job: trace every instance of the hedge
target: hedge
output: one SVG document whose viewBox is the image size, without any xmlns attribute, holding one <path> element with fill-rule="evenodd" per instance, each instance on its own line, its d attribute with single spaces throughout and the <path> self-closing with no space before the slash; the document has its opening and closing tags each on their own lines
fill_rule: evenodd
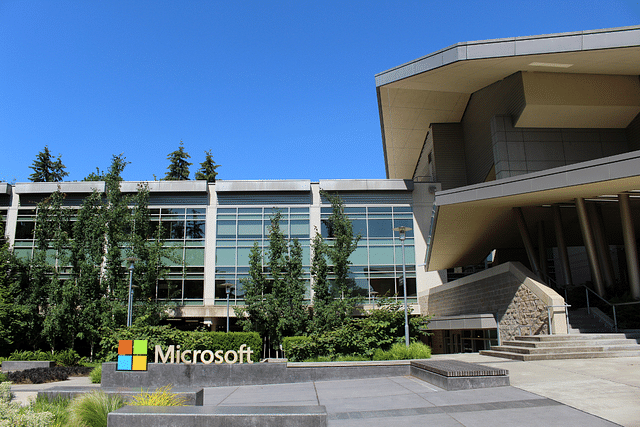
<svg viewBox="0 0 640 427">
<path fill-rule="evenodd" d="M 169 345 L 180 345 L 181 349 L 198 350 L 221 350 L 225 352 L 229 350 L 238 350 L 242 344 L 246 344 L 253 352 L 250 359 L 254 362 L 259 362 L 262 351 L 262 341 L 258 333 L 252 332 L 229 332 L 183 331 L 174 328 L 168 325 L 162 326 L 136 326 L 114 330 L 108 330 L 104 332 L 101 342 L 102 351 L 101 356 L 104 361 L 116 361 L 119 340 L 147 340 L 147 350 L 152 362 L 156 345 L 161 345 L 164 352 Z"/>
</svg>

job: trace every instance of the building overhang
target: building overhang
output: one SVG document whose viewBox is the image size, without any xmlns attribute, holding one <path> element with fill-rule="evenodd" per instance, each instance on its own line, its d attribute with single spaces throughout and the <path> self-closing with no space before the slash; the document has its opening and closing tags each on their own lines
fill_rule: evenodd
<svg viewBox="0 0 640 427">
<path fill-rule="evenodd" d="M 437 211 L 430 233 L 430 244 L 427 255 L 427 269 L 431 271 L 480 263 L 493 249 L 521 247 L 522 241 L 513 216 L 513 207 L 528 209 L 530 220 L 546 216 L 545 207 L 555 204 L 572 204 L 576 198 L 593 199 L 597 201 L 616 201 L 616 195 L 622 193 L 632 193 L 632 203 L 640 203 L 640 151 L 633 152 L 504 179 L 437 192 L 434 203 Z M 612 227 L 611 238 L 615 238 L 615 228 L 619 218 L 612 212 L 611 221 L 604 221 Z"/>
<path fill-rule="evenodd" d="M 432 123 L 460 122 L 471 94 L 519 71 L 585 75 L 640 76 L 640 26 L 620 28 L 459 43 L 408 63 L 376 75 L 377 94 L 387 178 L 411 179 L 429 128 Z M 619 127 L 624 124 L 612 122 L 620 119 L 620 114 L 609 114 L 611 121 L 597 124 L 603 127 Z M 613 106 L 631 117 L 638 105 Z M 528 114 L 523 122 L 531 123 Z"/>
</svg>

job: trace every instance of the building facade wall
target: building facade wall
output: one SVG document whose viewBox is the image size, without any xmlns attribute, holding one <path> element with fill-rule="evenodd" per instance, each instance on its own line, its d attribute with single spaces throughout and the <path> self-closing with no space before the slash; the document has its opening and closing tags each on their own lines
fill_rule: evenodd
<svg viewBox="0 0 640 427">
<path fill-rule="evenodd" d="M 249 254 L 255 241 L 262 250 L 268 249 L 270 218 L 278 210 L 282 215 L 281 226 L 286 238 L 298 239 L 302 246 L 304 273 L 308 285 L 307 298 L 311 300 L 311 241 L 317 230 L 330 244 L 331 240 L 325 222 L 331 213 L 331 204 L 320 194 L 323 189 L 342 198 L 346 212 L 352 221 L 355 234 L 362 235 L 357 248 L 351 257 L 353 277 L 362 296 L 371 303 L 376 296 L 402 296 L 402 247 L 394 228 L 401 226 L 412 227 L 405 242 L 408 297 L 415 303 L 417 299 L 416 265 L 418 257 L 424 257 L 425 247 L 423 236 L 428 219 L 426 213 L 431 207 L 424 197 L 416 199 L 419 216 L 414 218 L 413 183 L 399 180 L 323 181 L 317 184 L 302 180 L 285 182 L 258 181 L 254 182 L 221 181 L 203 186 L 196 182 L 150 187 L 150 219 L 152 227 L 162 226 L 165 245 L 173 247 L 180 260 L 171 262 L 169 275 L 158 283 L 157 296 L 165 299 L 169 288 L 178 289 L 176 317 L 200 317 L 204 323 L 215 326 L 219 322 L 215 319 L 225 315 L 226 295 L 224 284 L 231 283 L 236 285 L 230 296 L 232 304 L 242 304 L 242 279 L 248 277 Z M 9 191 L 0 207 L 0 220 L 15 254 L 24 259 L 31 258 L 35 244 L 34 234 L 38 203 L 56 190 L 56 186 L 36 186 L 25 184 L 17 191 Z M 64 203 L 72 211 L 79 208 L 86 193 L 82 183 L 63 183 L 68 193 Z M 122 182 L 123 192 L 135 189 L 139 183 Z M 420 186 L 420 192 L 434 198 L 427 188 Z M 180 191 L 184 185 L 190 191 Z"/>
<path fill-rule="evenodd" d="M 625 129 L 564 129 L 542 128 L 514 128 L 510 115 L 497 115 L 491 118 L 491 128 L 496 177 L 497 179 L 520 175 L 623 153 L 629 151 Z"/>
</svg>

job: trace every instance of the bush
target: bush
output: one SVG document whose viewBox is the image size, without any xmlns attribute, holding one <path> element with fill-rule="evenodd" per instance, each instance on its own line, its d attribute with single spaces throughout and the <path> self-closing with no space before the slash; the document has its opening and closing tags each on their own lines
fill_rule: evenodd
<svg viewBox="0 0 640 427">
<path fill-rule="evenodd" d="M 126 404 L 121 397 L 116 395 L 110 396 L 100 391 L 95 391 L 80 396 L 73 400 L 69 406 L 70 420 L 71 425 L 98 427 L 107 427 L 107 421 L 108 413 L 117 410 Z"/>
<path fill-rule="evenodd" d="M 186 406 L 187 397 L 172 393 L 171 394 L 172 385 L 167 385 L 167 386 L 159 388 L 152 392 L 141 392 L 140 394 L 133 396 L 132 400 L 128 404 L 132 406 Z"/>
<path fill-rule="evenodd" d="M 79 367 L 63 367 L 41 368 L 34 368 L 21 371 L 16 371 L 8 373 L 7 376 L 10 381 L 17 384 L 22 383 L 28 383 L 37 384 L 56 381 L 64 381 L 70 376 L 85 376 L 89 374 L 93 368 L 87 367 Z"/>
<path fill-rule="evenodd" d="M 426 359 L 431 357 L 431 348 L 428 346 L 420 342 L 412 342 L 408 348 L 404 343 L 397 343 L 392 346 L 390 350 L 384 351 L 378 348 L 374 353 L 373 360 L 398 360 L 421 359 Z"/>
<path fill-rule="evenodd" d="M 20 404 L 11 402 L 13 396 L 10 390 L 11 383 L 7 382 L 0 383 L 0 427 L 48 427 L 54 420 L 54 415 L 50 412 L 35 412 L 31 407 L 23 408 Z"/>
<path fill-rule="evenodd" d="M 262 345 L 262 341 L 258 333 L 252 332 L 232 332 L 228 333 L 222 332 L 182 331 L 168 325 L 160 326 L 144 326 L 134 325 L 133 327 L 104 331 L 101 343 L 101 360 L 112 361 L 116 360 L 119 340 L 147 340 L 148 352 L 151 358 L 157 345 L 161 345 L 164 351 L 169 345 L 180 345 L 182 349 L 199 350 L 221 350 L 225 351 L 239 349 L 240 345 L 245 344 L 253 350 L 252 361 L 259 361 Z"/>
<path fill-rule="evenodd" d="M 81 359 L 77 352 L 72 349 L 68 349 L 55 353 L 54 354 L 52 359 L 60 366 L 76 366 Z"/>
<path fill-rule="evenodd" d="M 102 365 L 100 365 L 96 367 L 89 373 L 89 376 L 91 383 L 96 384 L 102 383 L 101 382 Z"/>
<path fill-rule="evenodd" d="M 379 349 L 383 351 L 389 350 L 393 344 L 404 337 L 404 312 L 399 302 L 389 299 L 381 298 L 376 309 L 370 311 L 368 316 L 360 318 L 351 318 L 340 328 L 317 335 L 312 335 L 309 340 L 300 340 L 291 345 L 291 360 L 295 361 L 326 356 L 335 361 L 339 356 L 358 355 L 370 360 L 373 356 L 375 351 Z M 422 329 L 426 318 L 413 316 L 409 320 L 410 336 L 415 338 L 427 334 Z"/>
<path fill-rule="evenodd" d="M 311 351 L 313 340 L 311 337 L 303 336 L 295 336 L 291 337 L 284 337 L 282 345 L 284 351 L 285 357 L 292 361 L 301 361 L 313 357 L 313 352 Z"/>
<path fill-rule="evenodd" d="M 29 409 L 35 413 L 48 412 L 53 415 L 52 426 L 54 427 L 67 425 L 68 413 L 68 407 L 71 401 L 70 399 L 66 398 L 58 397 L 50 399 L 46 396 L 39 396 L 29 405 Z"/>
<path fill-rule="evenodd" d="M 15 351 L 5 360 L 14 361 L 51 361 L 55 358 L 51 353 L 38 350 L 35 351 Z"/>
</svg>

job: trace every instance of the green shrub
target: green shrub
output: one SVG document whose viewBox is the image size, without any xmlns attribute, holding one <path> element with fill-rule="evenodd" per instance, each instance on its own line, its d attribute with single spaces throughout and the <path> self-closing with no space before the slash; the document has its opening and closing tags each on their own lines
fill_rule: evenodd
<svg viewBox="0 0 640 427">
<path fill-rule="evenodd" d="M 107 427 L 107 421 L 108 413 L 117 410 L 126 404 L 120 396 L 110 396 L 100 391 L 95 391 L 80 396 L 73 400 L 69 406 L 69 418 L 71 425 L 97 427 Z"/>
<path fill-rule="evenodd" d="M 258 333 L 252 332 L 232 332 L 228 333 L 220 332 L 186 331 L 182 331 L 168 325 L 158 326 L 143 326 L 135 325 L 130 328 L 122 328 L 114 330 L 105 330 L 102 337 L 100 359 L 107 361 L 116 361 L 119 340 L 147 340 L 148 353 L 152 358 L 156 345 L 161 345 L 164 351 L 170 345 L 180 345 L 182 349 L 199 350 L 221 350 L 225 351 L 239 349 L 240 345 L 245 344 L 253 350 L 252 361 L 259 361 L 262 345 L 262 341 Z"/>
<path fill-rule="evenodd" d="M 49 427 L 54 420 L 54 414 L 48 411 L 41 411 L 35 412 L 31 406 L 27 407 L 23 407 L 18 403 L 11 402 L 13 396 L 10 390 L 11 383 L 7 382 L 0 383 L 0 427 Z"/>
<path fill-rule="evenodd" d="M 99 365 L 93 369 L 90 373 L 89 376 L 91 383 L 97 384 L 101 383 L 101 382 L 102 365 Z"/>
<path fill-rule="evenodd" d="M 77 352 L 72 349 L 68 349 L 58 352 L 54 353 L 52 358 L 58 365 L 65 366 L 76 366 L 81 359 Z"/>
<path fill-rule="evenodd" d="M 140 394 L 133 396 L 132 400 L 128 404 L 132 406 L 186 406 L 187 397 L 172 393 L 171 394 L 172 385 L 167 385 L 167 386 L 159 388 L 152 392 L 141 392 Z"/>
<path fill-rule="evenodd" d="M 412 342 L 408 348 L 404 343 L 397 343 L 392 346 L 390 350 L 384 351 L 381 349 L 377 349 L 374 353 L 373 360 L 397 360 L 420 359 L 426 359 L 431 357 L 431 348 L 428 346 L 420 342 Z"/>
<path fill-rule="evenodd" d="M 370 361 L 377 349 L 389 350 L 393 344 L 404 337 L 404 311 L 399 302 L 386 298 L 381 298 L 376 309 L 370 311 L 367 317 L 349 319 L 346 323 L 339 328 L 317 335 L 313 335 L 307 340 L 301 340 L 291 345 L 292 355 L 291 360 L 304 360 L 316 358 L 320 356 L 328 356 L 332 361 L 341 356 L 352 355 L 359 355 Z M 414 338 L 422 336 L 427 333 L 419 328 L 425 325 L 426 318 L 414 316 L 409 319 L 409 335 Z"/>
<path fill-rule="evenodd" d="M 16 361 L 49 361 L 53 360 L 53 356 L 50 352 L 46 352 L 39 350 L 34 351 L 15 351 L 5 360 Z"/>
<path fill-rule="evenodd" d="M 285 357 L 292 361 L 301 361 L 313 357 L 313 353 L 312 349 L 313 339 L 307 336 L 295 336 L 291 337 L 284 337 L 282 345 L 284 351 Z"/>
<path fill-rule="evenodd" d="M 35 413 L 48 412 L 53 414 L 52 427 L 67 425 L 68 415 L 68 407 L 70 404 L 71 400 L 67 398 L 58 397 L 50 399 L 46 396 L 39 396 L 29 405 L 29 409 Z"/>
<path fill-rule="evenodd" d="M 8 381 L 8 377 L 6 373 L 4 373 L 0 372 L 0 382 L 4 382 Z"/>
</svg>

